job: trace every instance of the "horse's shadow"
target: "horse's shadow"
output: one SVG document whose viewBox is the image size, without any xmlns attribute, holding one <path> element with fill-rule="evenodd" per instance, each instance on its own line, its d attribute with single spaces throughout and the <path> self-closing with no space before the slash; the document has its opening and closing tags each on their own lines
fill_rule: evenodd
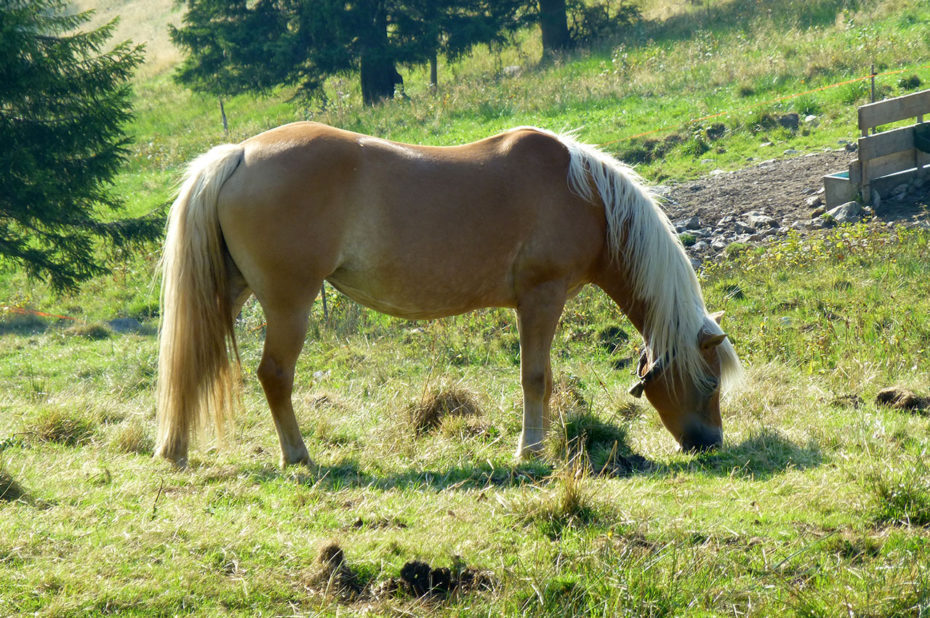
<svg viewBox="0 0 930 618">
<path fill-rule="evenodd" d="M 386 490 L 458 491 L 516 487 L 543 482 L 555 472 L 557 465 L 541 461 L 509 464 L 493 464 L 488 462 L 437 469 L 410 468 L 381 475 L 366 472 L 356 459 L 344 459 L 332 464 L 318 464 L 309 469 L 281 469 L 266 464 L 245 472 L 259 483 L 286 478 L 303 485 L 334 490 L 363 487 Z M 764 479 L 792 470 L 812 468 L 823 463 L 819 447 L 813 442 L 803 445 L 794 443 L 776 431 L 764 430 L 736 444 L 723 447 L 714 452 L 681 457 L 669 462 L 651 461 L 634 454 L 627 457 L 619 464 L 592 471 L 594 477 L 657 477 L 687 474 L 707 476 Z"/>
</svg>

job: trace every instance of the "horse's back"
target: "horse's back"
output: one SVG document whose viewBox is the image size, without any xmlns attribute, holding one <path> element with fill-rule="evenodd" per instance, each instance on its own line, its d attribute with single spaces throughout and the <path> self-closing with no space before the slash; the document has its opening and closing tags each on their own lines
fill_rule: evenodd
<svg viewBox="0 0 930 618">
<path fill-rule="evenodd" d="M 409 145 L 357 134 L 314 123 L 296 123 L 268 131 L 245 142 L 245 161 L 221 193 L 221 224 L 233 259 L 248 281 L 271 272 L 294 285 L 325 278 L 356 300 L 392 314 L 408 317 L 426 317 L 456 313 L 481 306 L 516 306 L 520 278 L 532 269 L 540 277 L 578 278 L 599 252 L 603 231 L 603 213 L 570 193 L 567 186 L 568 152 L 555 136 L 528 129 L 515 130 L 463 146 L 439 147 Z"/>
</svg>

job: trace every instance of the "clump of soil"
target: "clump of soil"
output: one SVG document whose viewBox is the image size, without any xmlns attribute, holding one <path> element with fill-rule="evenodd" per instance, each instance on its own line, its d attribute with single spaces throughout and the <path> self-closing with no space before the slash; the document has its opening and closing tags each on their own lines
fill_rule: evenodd
<svg viewBox="0 0 930 618">
<path fill-rule="evenodd" d="M 432 568 L 428 563 L 414 560 L 404 564 L 398 577 L 393 577 L 378 584 L 372 591 L 372 597 L 382 598 L 399 594 L 404 594 L 418 598 L 428 598 L 441 599 L 458 592 L 468 592 L 478 590 L 491 590 L 495 584 L 495 578 L 488 572 L 469 567 L 452 569 L 444 567 Z"/>
<path fill-rule="evenodd" d="M 305 585 L 311 591 L 335 598 L 343 602 L 378 600 L 400 595 L 437 600 L 441 600 L 453 594 L 493 589 L 497 581 L 490 572 L 458 564 L 450 568 L 444 567 L 432 568 L 428 563 L 416 560 L 409 561 L 403 565 L 398 576 L 379 581 L 372 580 L 368 585 L 363 585 L 355 571 L 348 565 L 343 551 L 337 543 L 332 542 L 323 546 L 310 573 L 305 579 Z"/>
<path fill-rule="evenodd" d="M 894 386 L 882 389 L 876 396 L 876 404 L 902 410 L 919 411 L 926 412 L 930 404 L 930 398 L 921 397 L 909 390 L 901 387 Z"/>
<path fill-rule="evenodd" d="M 465 389 L 459 388 L 450 388 L 428 393 L 419 403 L 410 406 L 407 411 L 408 418 L 417 435 L 421 435 L 439 427 L 445 417 L 476 417 L 481 415 L 481 410 L 473 393 Z"/>
<path fill-rule="evenodd" d="M 346 563 L 344 552 L 337 543 L 329 543 L 321 548 L 313 569 L 307 578 L 306 584 L 312 590 L 347 601 L 356 600 L 362 591 L 362 587 L 356 574 Z"/>
</svg>

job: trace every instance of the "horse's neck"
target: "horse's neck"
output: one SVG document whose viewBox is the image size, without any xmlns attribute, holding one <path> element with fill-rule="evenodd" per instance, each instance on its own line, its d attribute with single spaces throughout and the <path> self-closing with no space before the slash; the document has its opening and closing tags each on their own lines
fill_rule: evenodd
<svg viewBox="0 0 930 618">
<path fill-rule="evenodd" d="M 636 297 L 634 293 L 634 287 L 630 276 L 625 267 L 615 261 L 606 261 L 594 281 L 620 308 L 634 326 L 643 336 L 647 336 L 644 330 L 645 326 L 645 316 L 648 310 L 645 301 Z"/>
</svg>

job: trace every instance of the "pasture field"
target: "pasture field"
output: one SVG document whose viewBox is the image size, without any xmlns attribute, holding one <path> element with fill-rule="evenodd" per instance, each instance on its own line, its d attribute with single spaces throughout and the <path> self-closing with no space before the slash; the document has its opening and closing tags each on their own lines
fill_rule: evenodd
<svg viewBox="0 0 930 618">
<path fill-rule="evenodd" d="M 203 436 L 183 471 L 153 458 L 158 247 L 117 260 L 112 273 L 62 297 L 14 272 L 0 272 L 0 305 L 66 316 L 71 320 L 5 310 L 0 316 L 0 615 L 196 614 L 201 615 L 680 615 L 925 616 L 930 614 L 930 416 L 875 403 L 880 389 L 894 384 L 930 397 L 930 231 L 862 223 L 754 247 L 700 272 L 709 309 L 727 311 L 723 323 L 746 367 L 745 385 L 724 403 L 725 446 L 712 454 L 682 455 L 650 406 L 626 395 L 640 338 L 602 292 L 590 287 L 568 304 L 552 350 L 558 420 L 544 458 L 514 462 L 521 402 L 517 332 L 510 311 L 488 310 L 428 323 L 397 320 L 368 311 L 329 291 L 327 317 L 317 304 L 299 367 L 294 407 L 315 466 L 280 469 L 272 421 L 254 373 L 261 350 L 264 317 L 251 300 L 236 325 L 243 366 L 242 409 L 224 445 Z M 180 90 L 163 71 L 139 78 L 132 157 L 115 187 L 131 212 L 141 214 L 167 202 L 185 162 L 214 144 L 306 117 L 389 138 L 442 144 L 474 139 L 517 124 L 538 124 L 555 130 L 580 127 L 580 139 L 601 144 L 667 126 L 655 136 L 605 144 L 605 150 L 642 163 L 638 169 L 651 181 L 679 180 L 777 155 L 787 149 L 815 151 L 855 137 L 853 105 L 867 97 L 861 82 L 771 104 L 766 101 L 865 74 L 873 61 L 881 71 L 904 70 L 877 81 L 884 95 L 914 88 L 901 77 L 930 78 L 930 8 L 915 0 L 771 2 L 760 12 L 755 1 L 645 4 L 649 20 L 612 44 L 539 68 L 532 36 L 517 47 L 441 66 L 439 96 L 426 93 L 422 68 L 405 74 L 409 99 L 363 110 L 350 78 L 331 79 L 327 109 L 291 104 L 287 92 L 227 101 L 233 134 L 223 138 L 215 102 Z M 461 589 L 419 598 L 392 585 L 414 559 L 461 577 Z M 816 115 L 818 121 L 795 134 L 770 125 L 769 118 L 788 111 Z M 688 124 L 689 119 L 725 109 L 739 110 L 721 119 L 727 134 L 709 144 L 706 123 Z M 336 542 L 345 561 L 329 570 L 318 556 Z M 112 318 L 132 318 L 131 332 L 116 332 Z M 522 75 L 502 77 L 498 68 L 520 64 Z"/>
</svg>

